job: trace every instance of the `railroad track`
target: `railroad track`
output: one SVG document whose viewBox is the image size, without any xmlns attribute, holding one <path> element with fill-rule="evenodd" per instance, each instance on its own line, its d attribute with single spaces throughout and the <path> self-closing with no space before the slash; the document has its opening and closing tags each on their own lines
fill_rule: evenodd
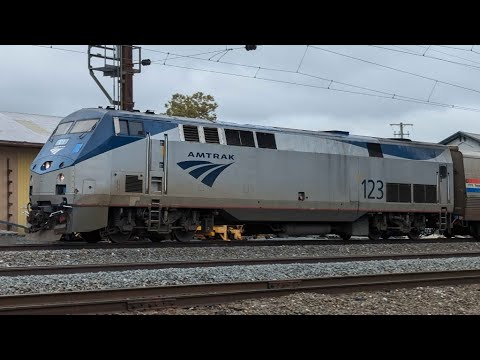
<svg viewBox="0 0 480 360">
<path fill-rule="evenodd" d="M 274 258 L 208 260 L 186 261 L 172 261 L 132 263 L 95 264 L 73 265 L 47 266 L 38 266 L 16 267 L 0 268 L 0 276 L 20 276 L 43 275 L 52 275 L 118 271 L 141 270 L 149 270 L 173 268 L 186 268 L 209 267 L 232 266 L 266 265 L 279 264 L 293 264 L 347 262 L 393 260 L 422 259 L 458 258 L 463 257 L 480 257 L 480 252 L 456 252 L 452 253 L 414 253 L 371 255 L 341 256 L 313 257 L 296 257 Z"/>
<path fill-rule="evenodd" d="M 266 297 L 281 296 L 297 292 L 341 293 L 349 292 L 424 286 L 454 285 L 480 283 L 480 270 L 425 272 L 337 277 L 308 278 L 273 281 L 233 282 L 229 283 L 132 288 L 108 290 L 4 296 L 0 296 L 0 314 L 84 314 L 120 312 L 171 307 L 183 307 L 215 304 L 247 299 Z"/>
<path fill-rule="evenodd" d="M 185 243 L 169 241 L 158 243 L 145 242 L 117 243 L 109 243 L 105 242 L 94 244 L 79 242 L 64 243 L 60 242 L 56 243 L 30 244 L 2 244 L 0 240 L 0 252 L 5 251 L 22 251 L 45 250 L 111 249 L 140 248 L 177 248 L 210 247 L 251 246 L 292 246 L 315 245 L 353 245 L 362 244 L 366 245 L 385 244 L 415 244 L 462 243 L 474 243 L 479 242 L 472 238 L 447 239 L 443 238 L 432 238 L 416 240 L 405 239 L 383 240 L 348 240 L 350 241 L 324 239 L 320 240 L 314 239 L 288 240 L 257 240 L 235 241 L 194 241 L 189 243 Z"/>
</svg>

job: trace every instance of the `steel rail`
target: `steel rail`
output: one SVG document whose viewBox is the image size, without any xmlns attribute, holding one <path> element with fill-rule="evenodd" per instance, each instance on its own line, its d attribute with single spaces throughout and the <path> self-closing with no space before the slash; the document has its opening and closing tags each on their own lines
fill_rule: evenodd
<svg viewBox="0 0 480 360">
<path fill-rule="evenodd" d="M 289 240 L 257 240 L 235 241 L 196 241 L 188 243 L 175 242 L 171 241 L 156 243 L 147 242 L 129 243 L 103 243 L 91 244 L 80 242 L 63 243 L 65 242 L 39 244 L 31 243 L 3 244 L 0 237 L 0 252 L 5 251 L 17 251 L 50 250 L 107 249 L 170 248 L 218 247 L 255 246 L 282 246 L 329 245 L 374 245 L 415 244 L 437 244 L 446 243 L 450 244 L 467 243 L 477 243 L 478 241 L 470 238 L 452 239 L 438 238 L 434 239 L 414 240 L 407 239 L 385 240 L 330 240 L 326 239 L 320 240 L 315 239 Z"/>
<path fill-rule="evenodd" d="M 424 286 L 436 286 L 480 283 L 480 270 L 457 270 L 455 271 L 403 273 L 337 277 L 310 278 L 268 281 L 238 282 L 210 284 L 163 286 L 89 291 L 0 296 L 0 314 L 78 314 L 107 313 L 173 307 L 208 305 L 255 298 L 279 296 L 300 292 L 338 293 Z"/>
<path fill-rule="evenodd" d="M 141 270 L 149 270 L 175 268 L 190 268 L 209 267 L 232 266 L 242 266 L 282 264 L 330 263 L 392 260 L 425 259 L 435 259 L 469 257 L 480 257 L 480 252 L 456 252 L 452 253 L 408 253 L 394 254 L 338 256 L 296 257 L 259 258 L 208 260 L 182 261 L 143 262 L 139 263 L 114 263 L 71 265 L 43 266 L 11 267 L 0 267 L 0 277 L 44 275 L 55 275 L 85 273 Z"/>
</svg>

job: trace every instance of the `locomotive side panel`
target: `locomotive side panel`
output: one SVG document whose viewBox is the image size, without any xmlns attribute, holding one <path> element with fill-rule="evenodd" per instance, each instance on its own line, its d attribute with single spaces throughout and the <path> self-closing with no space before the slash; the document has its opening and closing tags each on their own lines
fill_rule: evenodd
<svg viewBox="0 0 480 360">
<path fill-rule="evenodd" d="M 164 200 L 172 206 L 179 206 L 224 208 L 238 219 L 253 221 L 287 221 L 289 216 L 293 216 L 301 221 L 345 221 L 351 217 L 346 211 L 344 215 L 341 210 L 352 211 L 356 214 L 358 204 L 350 201 L 349 171 L 356 171 L 355 159 L 341 155 L 308 153 L 205 144 L 176 143 L 172 142 L 170 146 L 169 173 L 169 187 L 168 195 Z M 322 210 L 312 212 L 301 210 Z M 280 211 L 278 215 L 274 215 L 276 210 Z"/>
</svg>

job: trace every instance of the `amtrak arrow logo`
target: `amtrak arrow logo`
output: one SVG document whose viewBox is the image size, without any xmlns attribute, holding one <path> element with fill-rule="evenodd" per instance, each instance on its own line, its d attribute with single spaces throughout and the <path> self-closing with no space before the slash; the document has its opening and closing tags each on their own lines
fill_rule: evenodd
<svg viewBox="0 0 480 360">
<path fill-rule="evenodd" d="M 210 187 L 212 187 L 215 181 L 220 174 L 228 167 L 233 164 L 233 162 L 229 164 L 215 164 L 211 162 L 207 161 L 185 161 L 177 163 L 181 168 L 185 170 L 195 168 L 189 172 L 190 175 L 197 179 L 206 173 L 206 174 L 201 181 L 204 184 Z"/>
</svg>

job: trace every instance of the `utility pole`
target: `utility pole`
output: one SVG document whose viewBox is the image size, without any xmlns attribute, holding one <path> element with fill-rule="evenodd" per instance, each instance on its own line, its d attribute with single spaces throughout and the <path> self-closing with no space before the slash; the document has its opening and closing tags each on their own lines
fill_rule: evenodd
<svg viewBox="0 0 480 360">
<path fill-rule="evenodd" d="M 400 130 L 399 132 L 394 131 L 394 137 L 400 136 L 399 137 L 400 139 L 404 139 L 406 134 L 407 136 L 411 135 L 407 132 L 404 132 L 404 127 L 409 126 L 413 126 L 413 124 L 405 124 L 401 122 L 398 124 L 389 124 L 392 126 L 399 126 Z"/>
<path fill-rule="evenodd" d="M 91 76 L 108 99 L 110 104 L 114 105 L 116 109 L 132 111 L 134 106 L 133 97 L 133 78 L 134 74 L 141 73 L 141 66 L 146 66 L 152 64 L 149 59 L 141 60 L 141 47 L 130 45 L 119 45 L 115 46 L 101 45 L 88 45 L 88 66 Z M 112 94 L 111 96 L 95 75 L 94 71 L 102 72 L 104 77 L 109 77 L 113 79 Z M 98 59 L 102 59 L 103 63 L 98 64 Z M 96 58 L 96 64 L 94 64 Z"/>
<path fill-rule="evenodd" d="M 121 81 L 120 88 L 120 110 L 132 111 L 134 106 L 133 97 L 133 56 L 132 45 L 119 45 L 120 61 L 120 73 L 121 75 L 119 81 Z"/>
</svg>

